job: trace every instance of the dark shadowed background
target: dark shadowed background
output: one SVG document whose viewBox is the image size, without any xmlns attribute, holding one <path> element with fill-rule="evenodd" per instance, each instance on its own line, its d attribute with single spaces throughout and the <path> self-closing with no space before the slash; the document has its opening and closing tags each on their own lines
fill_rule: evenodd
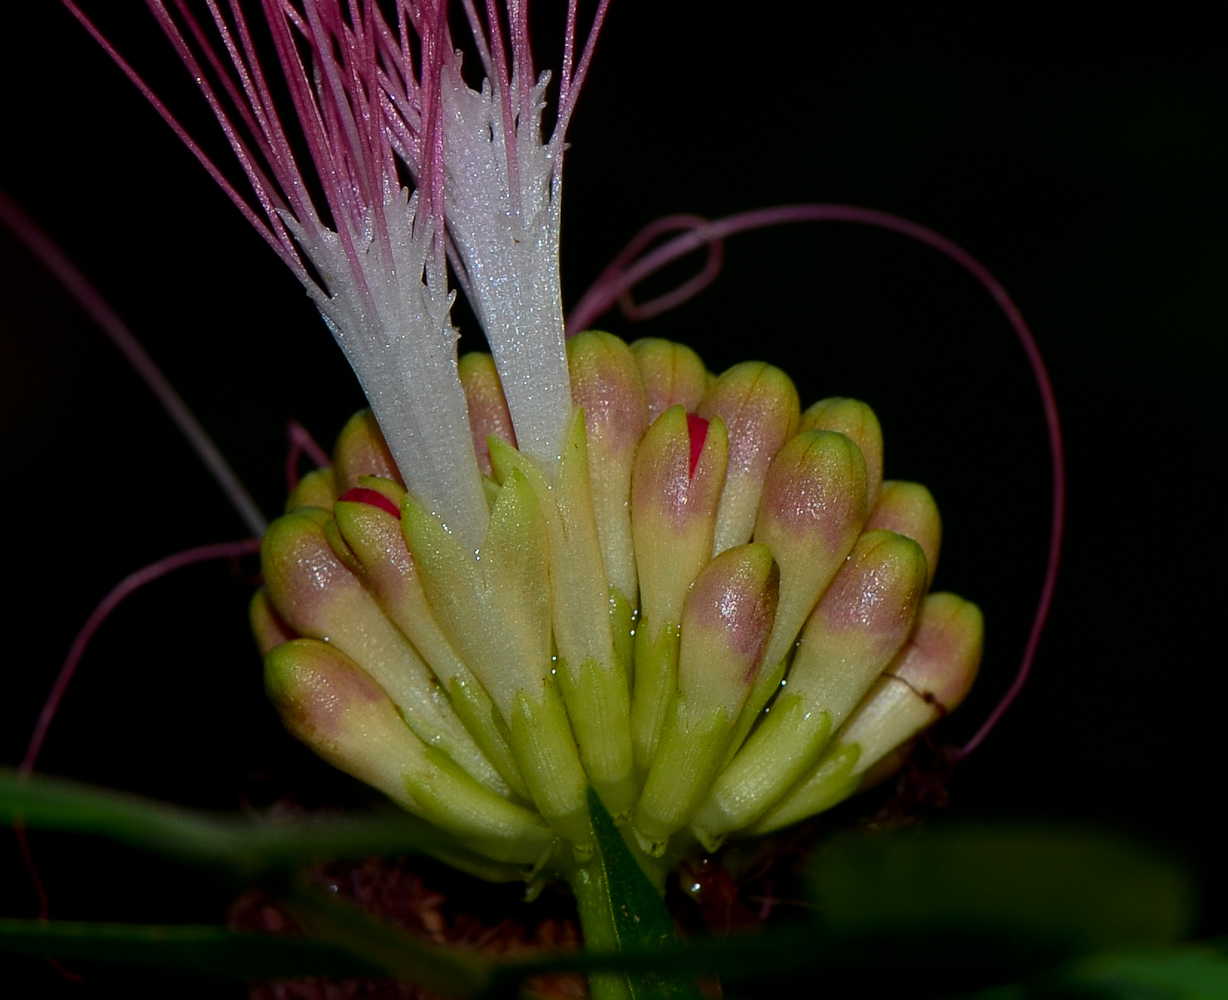
<svg viewBox="0 0 1228 1000">
<path fill-rule="evenodd" d="M 1226 713 L 1222 520 L 1210 478 L 1222 460 L 1224 336 L 1228 331 L 1223 36 L 1202 5 L 909 3 L 747 5 L 723 15 L 710 3 L 616 0 L 571 132 L 563 239 L 564 292 L 570 304 L 643 223 L 672 211 L 718 215 L 789 201 L 845 202 L 885 209 L 937 229 L 979 257 L 1013 294 L 1048 358 L 1067 436 L 1070 484 L 1068 538 L 1054 612 L 1030 684 L 1006 719 L 952 781 L 947 816 L 1047 819 L 1114 827 L 1186 857 L 1204 885 L 1203 933 L 1228 931 L 1228 874 L 1222 860 L 1223 721 Z M 979 602 L 987 617 L 986 657 L 974 696 L 937 734 L 943 743 L 965 741 L 1008 685 L 1019 659 L 1043 573 L 1050 485 L 1041 409 L 1020 349 L 987 294 L 946 258 L 891 234 L 828 223 L 735 237 L 718 284 L 671 314 L 637 327 L 611 315 L 600 324 L 626 337 L 657 335 L 691 343 L 715 372 L 746 358 L 768 359 L 793 374 L 805 404 L 826 395 L 856 395 L 874 405 L 885 429 L 887 476 L 927 482 L 942 509 L 947 534 L 937 584 Z M 281 505 L 285 421 L 297 417 L 326 444 L 361 401 L 355 383 L 299 287 L 127 83 L 58 5 L 47 1 L 6 14 L 0 183 L 80 265 L 147 345 L 269 514 Z M 126 573 L 181 548 L 243 536 L 243 528 L 141 384 L 95 328 L 6 233 L 0 233 L 0 468 L 8 590 L 0 687 L 0 762 L 15 764 L 72 634 L 105 592 Z M 43 770 L 213 809 L 261 806 L 285 793 L 326 800 L 339 783 L 288 738 L 262 696 L 259 662 L 244 625 L 250 582 L 221 565 L 189 569 L 131 600 L 100 633 L 50 733 Z M 220 921 L 230 895 L 174 868 L 75 838 L 31 837 L 58 918 Z M 220 160 L 226 156 L 208 118 L 142 10 L 105 16 L 115 38 Z M 36 899 L 9 836 L 0 836 L 0 916 L 33 916 Z M 558 38 L 557 3 L 538 4 L 536 37 Z M 40 990 L 68 989 L 35 962 L 26 970 Z M 850 824 L 879 804 L 845 807 Z"/>
</svg>

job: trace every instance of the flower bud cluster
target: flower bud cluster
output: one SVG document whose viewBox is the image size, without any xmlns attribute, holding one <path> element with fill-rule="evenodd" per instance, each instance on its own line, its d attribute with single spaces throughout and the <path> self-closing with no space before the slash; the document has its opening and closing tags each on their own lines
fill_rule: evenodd
<svg viewBox="0 0 1228 1000">
<path fill-rule="evenodd" d="M 591 785 L 645 861 L 700 845 L 712 851 L 728 836 L 768 832 L 827 809 L 901 761 L 900 749 L 965 697 L 979 664 L 982 624 L 977 608 L 952 594 L 928 594 L 941 538 L 937 509 L 924 486 L 883 480 L 882 434 L 874 413 L 860 401 L 829 398 L 802 412 L 793 382 L 770 364 L 744 363 L 714 377 L 690 348 L 656 339 L 627 344 L 592 331 L 567 345 L 573 408 L 557 460 L 548 464 L 518 448 L 496 367 L 484 354 L 462 357 L 459 368 L 490 517 L 476 554 L 404 482 L 373 418 L 359 413 L 340 434 L 333 466 L 304 478 L 263 543 L 265 586 L 253 603 L 253 624 L 266 658 L 266 686 L 290 730 L 324 757 L 455 838 L 450 862 L 491 877 L 514 877 L 544 867 L 560 850 L 586 857 L 594 840 L 585 796 Z"/>
</svg>

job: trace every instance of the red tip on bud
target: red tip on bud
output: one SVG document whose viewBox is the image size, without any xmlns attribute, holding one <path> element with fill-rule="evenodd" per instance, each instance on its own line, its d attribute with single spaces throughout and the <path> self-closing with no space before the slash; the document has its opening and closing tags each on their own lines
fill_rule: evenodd
<svg viewBox="0 0 1228 1000">
<path fill-rule="evenodd" d="M 701 456 L 706 439 L 709 425 L 708 420 L 695 414 L 687 414 L 687 427 L 689 436 L 690 446 L 689 478 L 693 479 Z"/>
<path fill-rule="evenodd" d="M 390 514 L 399 520 L 401 516 L 400 508 L 387 497 L 375 490 L 364 487 L 353 487 L 339 498 L 339 502 L 350 502 L 361 503 L 376 507 Z"/>
</svg>

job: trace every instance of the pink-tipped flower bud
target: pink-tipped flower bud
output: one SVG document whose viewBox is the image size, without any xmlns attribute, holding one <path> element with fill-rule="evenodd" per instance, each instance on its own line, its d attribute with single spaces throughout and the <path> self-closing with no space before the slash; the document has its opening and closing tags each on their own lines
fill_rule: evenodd
<svg viewBox="0 0 1228 1000">
<path fill-rule="evenodd" d="M 694 351 L 684 345 L 656 338 L 643 338 L 631 344 L 630 349 L 639 367 L 645 391 L 649 423 L 654 422 L 663 412 L 679 404 L 688 412 L 696 412 L 708 387 L 709 377 L 702 361 Z"/>
<path fill-rule="evenodd" d="M 459 358 L 458 371 L 465 397 L 474 446 L 481 472 L 487 476 L 493 475 L 487 439 L 494 437 L 516 446 L 516 439 L 511 417 L 498 373 L 492 355 L 482 352 L 470 352 Z"/>
<path fill-rule="evenodd" d="M 871 510 L 877 501 L 883 477 L 883 438 L 880 424 L 873 410 L 865 403 L 855 399 L 840 397 L 830 397 L 814 404 L 801 415 L 801 430 L 826 430 L 843 434 L 856 443 L 863 455 L 867 473 L 867 489 L 868 505 Z"/>
<path fill-rule="evenodd" d="M 884 529 L 911 538 L 919 544 L 925 553 L 928 573 L 927 584 L 932 583 L 938 560 L 941 545 L 942 527 L 939 511 L 929 490 L 921 484 L 899 481 L 884 481 L 878 501 L 871 511 L 866 523 L 866 531 Z"/>
<path fill-rule="evenodd" d="M 634 829 L 641 848 L 654 857 L 663 854 L 671 834 L 687 825 L 706 795 L 723 758 L 734 723 L 758 674 L 774 619 L 778 597 L 779 575 L 769 550 L 763 545 L 749 544 L 724 551 L 703 570 L 688 597 L 683 615 L 677 696 L 671 709 L 635 815 Z"/>
<path fill-rule="evenodd" d="M 695 816 L 694 831 L 705 846 L 714 847 L 727 833 L 750 826 L 784 796 L 818 758 L 831 734 L 848 716 L 908 638 L 925 588 L 924 556 L 914 541 L 882 531 L 863 535 L 808 620 L 786 682 L 770 712 L 717 779 Z"/>
<path fill-rule="evenodd" d="M 286 501 L 284 512 L 288 513 L 303 507 L 315 507 L 330 509 L 338 496 L 335 471 L 331 466 L 313 470 L 304 475 L 292 491 Z"/>
<path fill-rule="evenodd" d="M 261 656 L 265 656 L 279 645 L 300 637 L 297 633 L 281 618 L 273 608 L 266 588 L 261 587 L 255 594 L 249 607 L 249 622 Z"/>
<path fill-rule="evenodd" d="M 843 434 L 824 431 L 808 431 L 793 437 L 773 459 L 765 483 L 755 528 L 755 541 L 769 546 L 781 572 L 781 599 L 766 666 L 772 668 L 787 655 L 807 617 L 855 544 L 867 516 L 865 464 L 858 446 Z"/>
<path fill-rule="evenodd" d="M 776 614 L 779 596 L 780 572 L 770 550 L 762 544 L 748 544 L 725 551 L 711 561 L 696 580 L 686 600 L 682 620 L 678 688 L 688 724 L 719 710 L 730 720 L 736 718 L 759 671 Z"/>
<path fill-rule="evenodd" d="M 364 409 L 354 414 L 342 429 L 334 448 L 334 469 L 336 488 L 338 496 L 359 485 L 359 479 L 364 476 L 374 476 L 393 481 L 403 486 L 404 482 L 371 409 Z"/>
<path fill-rule="evenodd" d="M 397 803 L 495 860 L 523 865 L 537 863 L 551 847 L 552 833 L 537 815 L 483 788 L 444 754 L 424 743 L 409 727 L 383 688 L 348 656 L 324 642 L 300 639 L 279 646 L 265 659 L 266 690 L 290 732 L 330 763 L 388 795 Z"/>
<path fill-rule="evenodd" d="M 719 507 L 714 542 L 714 553 L 748 541 L 752 535 L 764 480 L 772 458 L 797 431 L 800 420 L 798 394 L 791 380 L 779 369 L 762 362 L 746 362 L 734 366 L 720 376 L 707 392 L 698 410 L 699 415 L 709 419 L 719 416 L 725 423 L 729 436 L 728 472 Z"/>
<path fill-rule="evenodd" d="M 329 539 L 330 530 L 340 536 L 328 512 L 315 508 L 306 508 L 275 520 L 266 533 L 262 547 L 262 565 L 272 607 L 290 627 L 303 636 L 328 642 L 358 662 L 392 698 L 413 730 L 425 742 L 443 748 L 476 779 L 504 795 L 508 788 L 457 718 L 436 679 L 409 642 L 389 620 L 349 564 L 337 555 Z"/>
<path fill-rule="evenodd" d="M 887 685 L 893 679 L 905 685 L 932 710 L 931 721 L 935 721 L 961 704 L 969 692 L 977 674 L 983 649 L 984 616 L 975 604 L 951 593 L 936 593 L 928 596 L 922 606 L 914 632 L 906 647 L 884 673 L 883 684 Z M 871 698 L 858 709 L 858 716 L 866 712 Z M 844 735 L 855 731 L 851 718 Z"/>
<path fill-rule="evenodd" d="M 647 431 L 637 452 L 632 483 L 632 527 L 639 577 L 641 618 L 658 625 L 679 622 L 687 590 L 712 553 L 717 513 L 726 472 L 728 439 L 723 422 L 718 419 L 705 424 L 690 422 L 681 405 L 664 412 Z M 692 443 L 701 433 L 704 437 L 697 461 L 692 465 Z"/>
<path fill-rule="evenodd" d="M 914 541 L 886 530 L 863 534 L 806 624 L 782 694 L 803 696 L 817 710 L 828 713 L 833 730 L 842 723 L 910 636 L 926 586 L 926 566 L 923 551 Z"/>
<path fill-rule="evenodd" d="M 637 448 L 649 423 L 643 382 L 634 356 L 622 340 L 608 333 L 586 332 L 574 337 L 567 343 L 573 405 L 584 409 L 591 499 L 608 585 L 630 601 L 636 601 L 636 571 L 630 519 L 631 476 Z"/>
<path fill-rule="evenodd" d="M 977 606 L 953 594 L 930 594 L 922 605 L 913 635 L 846 722 L 829 749 L 798 785 L 755 826 L 757 834 L 777 829 L 836 804 L 866 783 L 873 768 L 877 780 L 886 775 L 873 767 L 955 708 L 971 689 L 980 661 L 983 642 L 983 618 Z"/>
</svg>

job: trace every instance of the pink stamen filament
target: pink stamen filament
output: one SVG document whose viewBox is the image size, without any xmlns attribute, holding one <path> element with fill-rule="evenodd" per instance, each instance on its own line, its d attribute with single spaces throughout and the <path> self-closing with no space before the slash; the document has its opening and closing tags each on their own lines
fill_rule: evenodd
<svg viewBox="0 0 1228 1000">
<path fill-rule="evenodd" d="M 211 560 L 237 557 L 258 553 L 261 543 L 259 539 L 251 538 L 238 541 L 200 546 L 162 559 L 127 576 L 107 594 L 81 628 L 74 640 L 41 711 L 33 733 L 18 769 L 21 774 L 31 774 L 44 742 L 50 725 L 91 639 L 102 624 L 125 599 L 140 588 L 180 568 Z"/>
<path fill-rule="evenodd" d="M 248 530 L 255 536 L 262 536 L 267 527 L 267 521 L 251 496 L 213 441 L 134 334 L 83 274 L 56 245 L 4 192 L 0 191 L 0 219 L 57 280 L 95 323 L 100 327 L 157 399 L 218 485 Z"/>
<path fill-rule="evenodd" d="M 330 457 L 300 422 L 291 419 L 287 426 L 287 438 L 290 446 L 285 461 L 285 478 L 288 495 L 296 488 L 299 481 L 298 464 L 304 454 L 319 468 L 329 467 L 332 463 Z"/>
</svg>

